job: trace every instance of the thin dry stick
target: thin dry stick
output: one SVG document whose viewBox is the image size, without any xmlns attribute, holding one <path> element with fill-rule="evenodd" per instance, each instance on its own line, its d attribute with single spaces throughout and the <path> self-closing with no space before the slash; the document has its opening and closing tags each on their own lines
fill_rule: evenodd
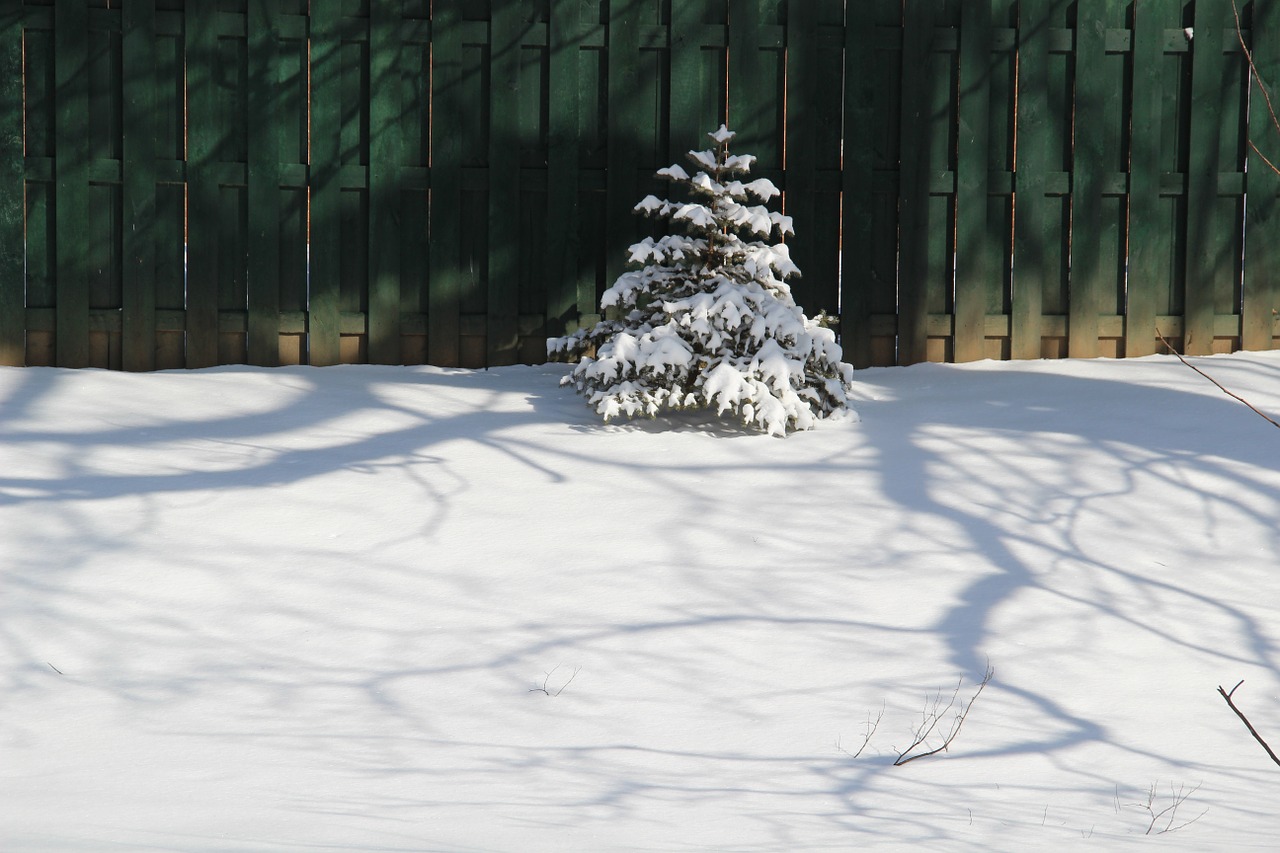
<svg viewBox="0 0 1280 853">
<path fill-rule="evenodd" d="M 958 734 L 975 701 L 993 677 L 994 671 L 989 662 L 984 676 L 975 693 L 956 715 L 951 728 L 939 746 L 914 754 L 909 754 L 915 749 L 923 745 L 941 719 L 954 705 L 960 686 L 959 682 L 946 707 L 940 709 L 940 696 L 935 700 L 933 708 L 925 711 L 922 723 L 915 733 L 913 743 L 907 749 L 902 751 L 893 766 L 901 766 L 917 759 L 930 756 L 947 750 Z"/>
<path fill-rule="evenodd" d="M 836 745 L 837 749 L 855 759 L 861 755 L 869 743 L 870 739 L 874 734 L 883 718 L 885 709 L 883 705 L 875 720 L 871 720 L 869 712 L 867 717 L 865 734 L 861 745 L 856 752 L 850 752 L 843 748 L 838 739 Z"/>
<path fill-rule="evenodd" d="M 1232 5 L 1235 22 L 1236 33 L 1253 78 L 1255 79 L 1262 94 L 1273 125 L 1280 134 L 1280 118 L 1278 118 L 1264 80 L 1258 72 L 1251 52 L 1244 39 L 1240 15 L 1236 0 L 1232 0 Z M 1275 172 L 1280 173 L 1280 169 L 1260 151 L 1254 142 L 1250 139 L 1249 143 L 1254 152 Z"/>
<path fill-rule="evenodd" d="M 1280 118 L 1276 118 L 1275 106 L 1271 106 L 1271 92 L 1267 91 L 1266 81 L 1262 80 L 1262 74 L 1258 73 L 1258 66 L 1253 64 L 1253 51 L 1249 50 L 1249 46 L 1244 44 L 1244 29 L 1240 24 L 1240 7 L 1235 5 L 1235 0 L 1231 0 L 1231 11 L 1235 16 L 1235 37 L 1240 39 L 1240 50 L 1244 51 L 1244 58 L 1249 64 L 1249 71 L 1258 82 L 1258 88 L 1262 93 L 1262 100 L 1267 101 L 1267 113 L 1271 113 L 1271 123 L 1275 128 L 1277 133 L 1280 133 Z M 1258 150 L 1258 156 L 1262 156 L 1262 152 Z M 1271 161 L 1267 159 L 1267 165 L 1271 165 Z M 1275 169 L 1273 164 L 1271 169 Z"/>
<path fill-rule="evenodd" d="M 1234 703 L 1232 697 L 1237 688 L 1243 684 L 1243 679 L 1230 691 L 1226 691 L 1220 684 L 1217 689 L 1233 712 L 1237 715 L 1257 742 L 1261 745 L 1275 764 L 1280 765 L 1280 759 L 1265 740 L 1260 736 L 1247 717 Z"/>
<path fill-rule="evenodd" d="M 1229 390 L 1211 376 L 1192 364 L 1175 349 L 1163 335 L 1157 326 L 1156 333 L 1161 342 L 1185 365 L 1207 379 L 1229 396 L 1242 403 L 1261 417 L 1279 429 L 1280 423 L 1254 406 L 1249 401 Z"/>
<path fill-rule="evenodd" d="M 1157 795 L 1157 786 L 1154 782 L 1150 789 L 1146 803 L 1136 803 L 1130 804 L 1148 812 L 1151 817 L 1150 822 L 1144 834 L 1150 835 L 1154 832 L 1158 835 L 1177 831 L 1197 821 L 1207 813 L 1207 809 L 1195 818 L 1174 826 L 1178 810 L 1187 799 L 1199 789 L 1199 783 L 1189 791 L 1183 785 L 1175 790 L 1170 783 L 1170 794 L 1173 799 L 1173 803 L 1156 813 L 1155 808 Z M 1156 830 L 1157 823 L 1168 814 L 1168 820 L 1163 829 Z"/>
</svg>

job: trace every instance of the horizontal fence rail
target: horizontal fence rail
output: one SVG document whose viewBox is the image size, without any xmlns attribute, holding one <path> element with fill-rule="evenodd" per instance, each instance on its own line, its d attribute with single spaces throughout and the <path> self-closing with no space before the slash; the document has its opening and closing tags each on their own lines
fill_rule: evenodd
<svg viewBox="0 0 1280 853">
<path fill-rule="evenodd" d="M 1192 354 L 1280 346 L 1280 132 L 1264 96 L 1280 83 L 1280 0 L 1051 0 L 288 0 L 95 0 L 0 0 L 0 364 L 157 368 L 359 362 L 484 366 L 545 360 L 545 339 L 595 321 L 599 294 L 624 268 L 627 245 L 649 232 L 631 206 L 666 187 L 653 177 L 726 119 L 736 132 L 735 151 L 758 155 L 758 172 L 779 185 L 796 230 L 791 252 L 804 275 L 791 283 L 800 305 L 836 317 L 848 360 L 859 366 L 1001 358 L 1132 356 L 1158 351 L 1160 334 Z"/>
</svg>

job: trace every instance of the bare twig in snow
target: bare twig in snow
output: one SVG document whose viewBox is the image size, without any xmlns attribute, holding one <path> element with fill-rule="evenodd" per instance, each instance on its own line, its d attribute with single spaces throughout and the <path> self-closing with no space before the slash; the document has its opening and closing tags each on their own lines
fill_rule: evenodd
<svg viewBox="0 0 1280 853">
<path fill-rule="evenodd" d="M 866 729 L 862 742 L 856 752 L 850 752 L 842 747 L 838 739 L 836 745 L 839 750 L 852 758 L 858 758 L 866 748 L 871 738 L 875 732 L 883 717 L 885 708 L 883 704 L 876 718 L 872 720 L 869 712 L 865 723 Z"/>
<path fill-rule="evenodd" d="M 1243 712 L 1233 703 L 1233 694 L 1243 683 L 1242 679 L 1230 691 L 1226 691 L 1220 684 L 1217 688 L 1218 692 L 1224 699 L 1230 708 L 1240 719 L 1254 738 L 1264 749 L 1273 762 L 1280 766 L 1280 759 L 1270 746 L 1257 731 Z"/>
<path fill-rule="evenodd" d="M 576 667 L 570 677 L 557 689 L 551 690 L 548 686 L 551 677 L 561 667 L 557 666 L 545 674 L 544 682 L 541 685 L 530 688 L 528 692 L 541 692 L 548 696 L 559 696 L 569 685 L 580 671 L 581 667 Z"/>
<path fill-rule="evenodd" d="M 1163 834 L 1180 830 L 1197 821 L 1207 813 L 1207 809 L 1190 820 L 1174 825 L 1178 810 L 1189 797 L 1199 789 L 1199 783 L 1188 791 L 1184 786 L 1180 786 L 1175 790 L 1170 782 L 1170 794 L 1173 799 L 1173 803 L 1156 812 L 1157 786 L 1154 782 L 1149 790 L 1146 802 L 1133 803 L 1129 805 L 1145 810 L 1151 818 L 1144 835 Z M 1168 816 L 1163 828 L 1157 828 L 1157 824 Z"/>
<path fill-rule="evenodd" d="M 920 758 L 933 755 L 948 749 L 958 734 L 974 703 L 995 673 L 989 662 L 984 676 L 976 691 L 969 701 L 960 707 L 951 721 L 950 727 L 938 746 L 929 749 L 926 742 L 932 735 L 939 724 L 955 706 L 958 695 L 963 679 L 960 680 L 944 708 L 941 702 L 941 694 L 937 694 L 930 705 L 923 711 L 920 725 L 915 730 L 911 744 L 897 756 L 893 766 L 900 766 Z"/>
<path fill-rule="evenodd" d="M 1257 408 L 1247 400 L 1231 391 L 1205 372 L 1191 363 L 1170 344 L 1157 327 L 1156 332 L 1159 339 L 1169 350 L 1173 354 L 1185 365 L 1208 380 L 1229 396 L 1242 403 L 1261 417 L 1279 429 L 1280 423 Z"/>
</svg>

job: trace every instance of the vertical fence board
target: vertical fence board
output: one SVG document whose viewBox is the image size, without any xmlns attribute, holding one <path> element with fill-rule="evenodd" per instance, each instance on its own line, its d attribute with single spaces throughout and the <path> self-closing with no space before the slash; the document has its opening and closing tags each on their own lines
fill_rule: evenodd
<svg viewBox="0 0 1280 853">
<path fill-rule="evenodd" d="M 220 189 L 216 159 L 222 130 L 218 122 L 215 73 L 218 66 L 216 8 L 210 4 L 195 4 L 185 10 L 184 25 L 188 113 L 187 128 L 187 195 L 186 334 L 186 366 L 192 368 L 209 367 L 218 363 L 218 253 L 220 222 Z"/>
<path fill-rule="evenodd" d="M 520 59 L 523 10 L 516 4 L 496 4 L 492 13 L 489 79 L 490 95 L 488 171 L 489 178 L 486 366 L 515 363 L 518 351 L 520 174 L 522 139 L 518 121 L 521 90 Z"/>
<path fill-rule="evenodd" d="M 1280 178 L 1272 164 L 1280 165 L 1280 127 L 1272 110 L 1280 105 L 1275 93 L 1280 82 L 1280 3 L 1254 1 L 1250 23 L 1252 56 L 1259 78 L 1253 79 L 1250 103 L 1249 139 L 1258 151 L 1250 149 L 1247 164 L 1248 171 L 1244 274 L 1242 301 L 1242 348 L 1252 350 L 1274 349 L 1280 301 L 1280 242 L 1276 239 L 1280 224 Z"/>
<path fill-rule="evenodd" d="M 931 273 L 929 251 L 931 233 L 941 232 L 946 224 L 931 220 L 931 183 L 934 153 L 930 132 L 937 85 L 928 73 L 935 42 L 935 26 L 944 5 L 938 0 L 930 0 L 915 9 L 913 14 L 904 14 L 901 62 L 901 168 L 899 173 L 900 245 L 898 335 L 898 363 L 910 364 L 928 360 L 928 292 Z"/>
<path fill-rule="evenodd" d="M 1071 356 L 1088 358 L 1100 355 L 1100 318 L 1106 309 L 1108 292 L 1115 288 L 1115 270 L 1108 267 L 1108 244 L 1117 243 L 1119 225 L 1105 200 L 1118 131 L 1118 110 L 1122 81 L 1115 76 L 1107 57 L 1107 30 L 1114 25 L 1119 0 L 1079 0 L 1075 55 L 1075 130 L 1073 135 L 1071 241 L 1071 282 L 1068 324 L 1068 351 Z"/>
<path fill-rule="evenodd" d="M 671 5 L 670 48 L 669 139 L 667 161 L 684 165 L 686 151 L 702 147 L 703 134 L 713 130 L 724 120 L 722 97 L 724 47 L 709 48 L 705 41 L 706 34 L 715 26 L 708 21 L 709 12 L 725 3 L 687 0 Z"/>
<path fill-rule="evenodd" d="M 623 272 L 626 264 L 626 248 L 639 232 L 633 208 L 637 202 L 639 143 L 643 118 L 640 106 L 642 84 L 639 59 L 639 35 L 643 0 L 613 0 L 608 4 L 607 53 L 607 162 L 605 227 L 607 255 L 605 259 L 606 281 L 611 284 Z"/>
<path fill-rule="evenodd" d="M 156 198 L 156 52 L 155 9 L 151 2 L 126 3 L 122 11 L 123 92 L 124 96 L 122 171 L 123 247 L 122 363 L 125 370 L 146 371 L 155 368 L 156 332 L 155 244 Z"/>
<path fill-rule="evenodd" d="M 456 2 L 433 2 L 431 26 L 432 30 L 431 111 L 429 238 L 431 243 L 428 306 L 428 361 L 439 366 L 458 366 L 460 357 L 460 315 L 462 283 L 459 218 L 461 214 L 461 146 L 459 128 L 462 120 L 461 87 L 461 16 Z"/>
<path fill-rule="evenodd" d="M 56 301 L 56 219 L 54 204 L 55 176 L 52 169 L 39 176 L 30 175 L 19 191 L 25 194 L 25 281 L 18 279 L 16 283 L 25 286 L 26 309 L 54 309 Z M 23 129 L 27 156 L 51 157 L 55 155 L 55 129 L 56 124 L 54 38 L 51 30 L 28 29 L 23 38 L 23 68 L 25 117 Z M 46 366 L 56 363 L 54 328 L 28 330 L 25 343 L 26 364 Z"/>
<path fill-rule="evenodd" d="M 1049 138 L 1055 131 L 1051 117 L 1049 48 L 1050 44 L 1050 26 L 1061 21 L 1066 0 L 1022 0 L 1020 5 L 1017 137 L 1017 160 L 1015 166 L 1015 233 L 1013 266 L 1015 279 L 1011 324 L 1011 353 L 1014 358 L 1038 358 L 1042 352 L 1042 300 L 1045 281 L 1049 274 L 1047 246 L 1054 240 L 1054 229 L 1050 220 L 1046 196 L 1051 168 Z"/>
<path fill-rule="evenodd" d="M 985 356 L 986 288 L 994 272 L 987 260 L 989 175 L 987 171 L 991 105 L 990 98 L 992 55 L 992 10 L 990 0 L 974 0 L 963 5 L 960 31 L 957 153 L 956 158 L 956 215 L 957 229 L 956 288 L 954 314 L 954 356 L 957 361 L 971 361 Z"/>
<path fill-rule="evenodd" d="M 368 344 L 369 360 L 374 363 L 391 364 L 401 363 L 401 294 L 400 245 L 402 241 L 401 181 L 402 147 L 401 131 L 402 91 L 399 77 L 403 63 L 402 46 L 397 33 L 402 24 L 397 3 L 392 0 L 372 0 L 370 7 L 369 92 L 368 234 L 369 246 Z"/>
<path fill-rule="evenodd" d="M 1222 256 L 1222 236 L 1215 216 L 1219 199 L 1219 173 L 1221 169 L 1221 131 L 1224 115 L 1225 57 L 1223 51 L 1222 0 L 1197 0 L 1191 48 L 1192 53 L 1189 158 L 1187 177 L 1187 275 L 1183 348 L 1186 353 L 1207 354 L 1212 352 L 1215 333 L 1215 313 L 1214 286 L 1228 260 Z"/>
<path fill-rule="evenodd" d="M 874 253 L 875 186 L 876 76 L 880 58 L 877 49 L 877 28 L 884 13 L 882 2 L 845 4 L 844 77 L 845 81 L 842 136 L 844 144 L 842 168 L 840 336 L 845 359 L 858 369 L 874 364 L 871 320 L 874 290 L 877 284 L 871 259 Z"/>
<path fill-rule="evenodd" d="M 26 325 L 24 271 L 25 221 L 24 198 L 25 169 L 23 146 L 23 17 L 21 0 L 3 0 L 0 4 L 0 365 L 19 366 L 26 363 Z"/>
<path fill-rule="evenodd" d="M 1181 3 L 1152 0 L 1135 9 L 1132 43 L 1133 69 L 1133 91 L 1131 111 L 1132 149 L 1130 172 L 1128 229 L 1129 261 L 1124 354 L 1129 357 L 1155 353 L 1158 298 L 1161 283 L 1156 278 L 1165 272 L 1160 261 L 1171 253 L 1170 234 L 1161 216 L 1162 116 L 1166 65 L 1164 61 L 1165 31 L 1178 23 Z"/>
<path fill-rule="evenodd" d="M 838 242 L 829 240 L 826 230 L 839 216 L 825 215 L 832 190 L 818 170 L 823 159 L 838 160 L 838 151 L 828 157 L 831 124 L 839 124 L 839 112 L 832 113 L 830 106 L 837 102 L 822 88 L 830 76 L 828 58 L 839 42 L 832 39 L 842 22 L 842 4 L 823 0 L 806 3 L 790 5 L 786 30 L 785 77 L 787 108 L 785 120 L 785 177 L 783 202 L 786 213 L 793 217 L 796 237 L 788 240 L 793 260 L 801 270 L 801 276 L 790 283 L 797 302 L 813 315 L 823 308 L 834 313 L 838 308 L 838 274 L 835 264 Z"/>
<path fill-rule="evenodd" d="M 280 231 L 282 194 L 280 185 L 281 133 L 279 45 L 275 0 L 249 0 L 247 16 L 248 38 L 248 77 L 247 202 L 248 206 L 247 263 L 247 358 L 252 365 L 277 366 L 280 360 Z"/>
<path fill-rule="evenodd" d="M 578 315 L 594 314 L 594 280 L 582 268 L 578 236 L 579 206 L 579 70 L 584 32 L 579 0 L 552 0 L 549 28 L 547 210 L 546 228 L 547 286 L 547 333 L 556 336 L 576 330 Z"/>
<path fill-rule="evenodd" d="M 340 181 L 342 80 L 341 67 L 341 20 L 339 3 L 314 3 L 311 12 L 310 74 L 311 78 L 310 190 L 310 254 L 308 336 L 309 363 L 318 366 L 341 362 L 340 327 L 341 274 L 343 230 L 341 226 L 342 198 Z"/>
<path fill-rule="evenodd" d="M 55 76 L 55 263 L 56 313 L 55 344 L 57 365 L 65 367 L 84 367 L 89 365 L 89 308 L 88 247 L 84 238 L 88 228 L 89 150 L 88 106 L 88 9 L 80 3 L 62 3 L 55 7 L 54 58 Z"/>
<path fill-rule="evenodd" d="M 369 19 L 361 14 L 363 4 L 349 1 L 343 4 L 347 15 L 337 19 L 338 32 L 337 57 L 338 78 L 334 88 L 338 98 L 337 156 L 338 268 L 337 302 L 339 322 L 338 359 L 340 363 L 367 362 L 369 273 L 369 208 L 368 127 L 370 96 L 368 51 Z"/>
</svg>

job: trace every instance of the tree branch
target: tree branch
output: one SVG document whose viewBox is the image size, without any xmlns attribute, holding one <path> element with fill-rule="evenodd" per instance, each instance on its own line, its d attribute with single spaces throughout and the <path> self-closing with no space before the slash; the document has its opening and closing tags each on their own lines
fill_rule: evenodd
<svg viewBox="0 0 1280 853">
<path fill-rule="evenodd" d="M 1211 376 L 1199 368 L 1192 364 L 1173 347 L 1157 327 L 1156 332 L 1158 338 L 1168 349 L 1175 356 L 1185 365 L 1208 380 L 1229 396 L 1242 403 L 1265 420 L 1280 429 L 1280 423 L 1254 406 L 1249 401 L 1228 389 Z"/>
<path fill-rule="evenodd" d="M 1273 762 L 1280 766 L 1280 758 L 1256 730 L 1247 717 L 1233 702 L 1233 694 L 1243 683 L 1243 679 L 1230 691 L 1226 691 L 1220 684 L 1217 688 L 1218 692 L 1224 699 L 1233 712 L 1237 715 L 1257 742 L 1263 747 Z"/>
<path fill-rule="evenodd" d="M 951 728 L 939 746 L 911 755 L 912 751 L 924 745 L 925 740 L 931 735 L 941 719 L 954 705 L 960 686 L 959 682 L 946 708 L 941 708 L 940 695 L 935 699 L 932 709 L 927 709 L 923 714 L 922 722 L 914 735 L 912 744 L 906 749 L 902 751 L 894 762 L 894 766 L 901 766 L 917 759 L 933 755 L 947 750 L 958 734 L 973 704 L 995 674 L 989 662 L 984 676 L 972 698 L 962 707 L 953 720 Z"/>
</svg>

